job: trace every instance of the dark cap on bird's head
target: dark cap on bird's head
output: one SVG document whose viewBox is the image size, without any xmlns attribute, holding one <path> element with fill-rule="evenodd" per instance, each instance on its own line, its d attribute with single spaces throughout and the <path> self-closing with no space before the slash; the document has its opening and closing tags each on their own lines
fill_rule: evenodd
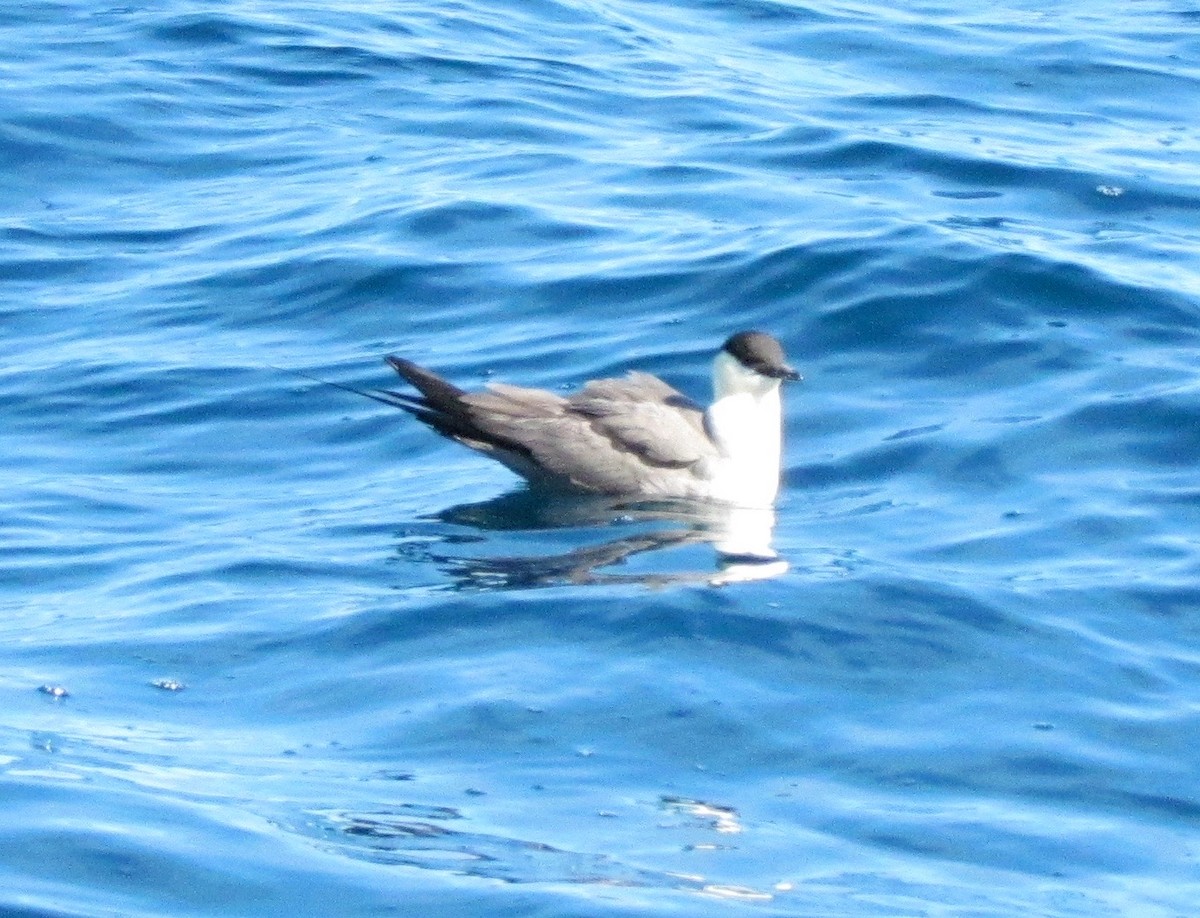
<svg viewBox="0 0 1200 918">
<path fill-rule="evenodd" d="M 787 364 L 783 349 L 779 341 L 769 334 L 758 331 L 743 331 L 732 336 L 724 343 L 723 350 L 735 358 L 741 365 L 761 375 L 782 380 L 798 381 L 803 378 L 797 371 Z"/>
</svg>

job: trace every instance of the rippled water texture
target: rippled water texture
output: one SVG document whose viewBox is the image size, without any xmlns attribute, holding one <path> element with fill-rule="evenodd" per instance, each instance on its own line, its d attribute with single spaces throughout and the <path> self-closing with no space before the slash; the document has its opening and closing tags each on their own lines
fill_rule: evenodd
<svg viewBox="0 0 1200 918">
<path fill-rule="evenodd" d="M 0 911 L 11 916 L 376 915 L 1192 916 L 1200 899 L 1200 479 L 1200 10 L 1181 1 L 908 5 L 602 0 L 397 3 L 156 1 L 119 6 L 59 0 L 0 9 L 0 457 L 0 796 Z M 472 388 L 491 380 L 556 388 L 639 367 L 705 399 L 710 355 L 731 332 L 753 326 L 776 333 L 807 380 L 787 392 L 788 449 L 773 543 L 791 568 L 747 582 L 716 560 L 710 521 L 676 508 L 551 500 L 394 410 L 291 372 L 367 389 L 395 383 L 381 355 L 400 352 Z"/>
</svg>

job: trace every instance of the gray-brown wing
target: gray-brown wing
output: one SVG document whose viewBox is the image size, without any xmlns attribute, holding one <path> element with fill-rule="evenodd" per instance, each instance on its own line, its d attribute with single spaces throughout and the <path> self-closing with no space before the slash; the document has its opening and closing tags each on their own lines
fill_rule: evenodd
<svg viewBox="0 0 1200 918">
<path fill-rule="evenodd" d="M 622 468 L 607 440 L 592 428 L 588 420 L 571 412 L 569 400 L 550 392 L 496 383 L 485 391 L 466 394 L 462 399 L 473 426 L 484 435 L 476 439 L 462 438 L 470 445 L 485 449 L 490 445 L 499 446 L 501 451 L 494 455 L 528 478 L 557 478 L 576 487 L 598 492 L 619 493 L 630 490 L 632 486 L 627 469 Z"/>
<path fill-rule="evenodd" d="M 631 372 L 624 378 L 596 380 L 588 383 L 581 392 L 569 399 L 571 410 L 591 419 L 593 427 L 612 441 L 618 449 L 635 453 L 651 463 L 670 466 L 686 466 L 716 455 L 716 449 L 704 429 L 702 409 L 688 398 L 655 376 L 639 372 Z"/>
<path fill-rule="evenodd" d="M 585 489 L 609 493 L 675 493 L 684 487 L 676 478 L 690 474 L 689 466 L 717 453 L 703 429 L 703 416 L 699 407 L 655 377 L 635 372 L 626 378 L 593 381 L 569 400 L 548 392 L 498 384 L 491 385 L 488 391 L 465 395 L 463 400 L 475 425 L 494 439 L 519 446 L 540 468 Z"/>
</svg>

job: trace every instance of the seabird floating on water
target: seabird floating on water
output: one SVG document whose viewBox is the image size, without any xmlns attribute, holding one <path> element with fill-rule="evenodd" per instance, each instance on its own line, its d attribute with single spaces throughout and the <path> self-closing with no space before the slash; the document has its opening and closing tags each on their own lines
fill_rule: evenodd
<svg viewBox="0 0 1200 918">
<path fill-rule="evenodd" d="M 413 362 L 389 354 L 386 361 L 421 394 L 417 396 L 386 390 L 370 396 L 409 412 L 441 434 L 496 459 L 534 483 L 593 493 L 651 498 L 701 499 L 748 507 L 771 507 L 779 487 L 782 442 L 781 381 L 802 379 L 787 363 L 780 342 L 764 332 L 744 331 L 729 337 L 713 362 L 714 402 L 704 409 L 655 376 L 642 372 L 590 381 L 577 393 L 567 398 L 548 391 L 494 383 L 484 391 L 468 392 Z"/>
</svg>

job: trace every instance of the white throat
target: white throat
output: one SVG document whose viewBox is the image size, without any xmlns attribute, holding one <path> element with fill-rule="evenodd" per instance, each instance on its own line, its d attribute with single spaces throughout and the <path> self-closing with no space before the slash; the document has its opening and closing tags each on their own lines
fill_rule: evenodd
<svg viewBox="0 0 1200 918">
<path fill-rule="evenodd" d="M 781 462 L 782 415 L 780 393 L 780 380 L 764 376 L 747 368 L 731 355 L 723 351 L 715 358 L 713 370 L 714 401 L 706 413 L 706 427 L 722 455 L 713 477 L 714 497 L 742 506 L 769 506 L 774 500 L 778 490 Z"/>
</svg>

